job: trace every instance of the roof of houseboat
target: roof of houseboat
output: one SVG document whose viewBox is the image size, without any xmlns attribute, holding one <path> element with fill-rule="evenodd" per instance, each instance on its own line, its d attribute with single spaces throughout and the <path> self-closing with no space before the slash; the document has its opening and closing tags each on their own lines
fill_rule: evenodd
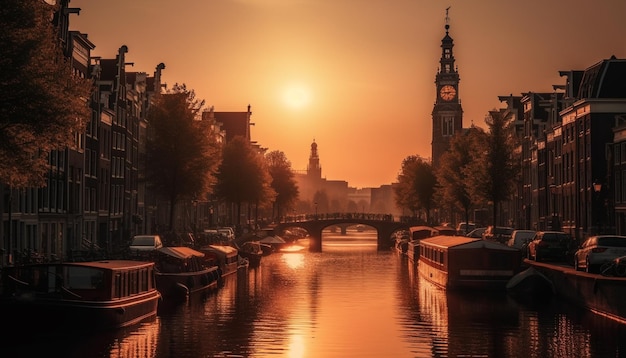
<svg viewBox="0 0 626 358">
<path fill-rule="evenodd" d="M 234 247 L 226 245 L 209 245 L 201 248 L 201 250 L 204 250 L 216 252 L 220 252 L 228 255 L 229 254 L 235 253 L 235 254 L 239 251 Z"/>
<path fill-rule="evenodd" d="M 175 247 L 163 247 L 157 250 L 158 252 L 180 259 L 186 259 L 194 256 L 199 257 L 203 257 L 206 255 L 203 253 L 195 250 L 188 247 L 180 246 Z"/>
<path fill-rule="evenodd" d="M 515 251 L 517 250 L 497 242 L 475 238 L 460 236 L 442 235 L 423 239 L 419 243 L 444 248 L 466 249 L 481 248 L 486 248 L 507 251 Z"/>
</svg>

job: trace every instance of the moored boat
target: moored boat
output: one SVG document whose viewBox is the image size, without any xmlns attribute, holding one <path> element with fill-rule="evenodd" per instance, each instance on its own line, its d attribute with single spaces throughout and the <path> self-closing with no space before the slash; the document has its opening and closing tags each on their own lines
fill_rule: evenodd
<svg viewBox="0 0 626 358">
<path fill-rule="evenodd" d="M 209 266 L 205 266 L 202 259 L 206 254 L 184 246 L 182 247 L 164 247 L 157 250 L 156 261 L 156 286 L 164 299 L 177 299 L 186 298 L 192 295 L 205 292 L 217 288 L 221 275 L 218 265 Z"/>
<path fill-rule="evenodd" d="M 419 266 L 418 271 L 426 279 L 439 286 L 450 289 L 465 288 L 474 288 L 504 290 L 507 283 L 521 268 L 521 253 L 517 250 L 496 242 L 459 236 L 446 236 L 441 235 L 433 237 L 422 239 L 420 245 Z"/>
<path fill-rule="evenodd" d="M 227 245 L 208 245 L 202 247 L 197 250 L 205 254 L 203 261 L 205 266 L 217 266 L 220 268 L 222 278 L 237 271 L 239 260 L 239 251 L 237 248 Z"/>
<path fill-rule="evenodd" d="M 409 240 L 410 240 L 407 244 L 407 249 L 406 253 L 408 257 L 413 263 L 417 263 L 419 260 L 419 246 L 421 239 L 436 236 L 438 232 L 437 230 L 431 227 L 427 226 L 414 226 L 409 228 Z"/>
<path fill-rule="evenodd" d="M 0 311 L 4 322 L 17 329 L 38 330 L 50 329 L 87 330 L 105 330 L 130 326 L 156 316 L 160 295 L 156 288 L 153 262 L 121 260 L 54 263 L 45 263 L 3 268 L 3 285 L 0 300 Z"/>
<path fill-rule="evenodd" d="M 243 257 L 248 259 L 250 267 L 259 267 L 262 257 L 268 254 L 263 248 L 265 246 L 258 241 L 249 241 L 242 244 L 239 253 L 239 255 Z"/>
</svg>

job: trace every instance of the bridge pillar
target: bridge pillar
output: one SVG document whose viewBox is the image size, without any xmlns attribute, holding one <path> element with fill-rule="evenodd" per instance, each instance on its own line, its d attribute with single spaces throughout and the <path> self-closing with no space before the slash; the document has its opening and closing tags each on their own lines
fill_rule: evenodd
<svg viewBox="0 0 626 358">
<path fill-rule="evenodd" d="M 377 246 L 378 250 L 389 250 L 391 247 L 391 236 L 395 230 L 396 229 L 392 227 L 390 228 L 386 228 L 382 227 L 377 230 L 378 235 L 377 242 Z"/>
<path fill-rule="evenodd" d="M 322 239 L 321 241 L 322 234 L 321 230 L 318 231 L 309 233 L 309 251 L 312 252 L 322 252 Z"/>
<path fill-rule="evenodd" d="M 346 236 L 347 234 L 347 226 L 343 225 L 338 226 L 340 227 L 341 231 L 341 235 Z"/>
</svg>

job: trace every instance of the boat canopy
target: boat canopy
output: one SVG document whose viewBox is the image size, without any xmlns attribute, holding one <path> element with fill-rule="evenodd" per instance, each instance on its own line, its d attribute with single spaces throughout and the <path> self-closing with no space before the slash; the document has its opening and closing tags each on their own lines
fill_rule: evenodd
<svg viewBox="0 0 626 358">
<path fill-rule="evenodd" d="M 234 247 L 226 245 L 209 245 L 205 247 L 202 249 L 222 253 L 228 256 L 228 255 L 237 254 L 238 250 Z"/>
<path fill-rule="evenodd" d="M 437 235 L 438 231 L 435 229 L 429 226 L 414 226 L 409 228 L 410 234 L 410 239 L 413 240 L 418 240 Z"/>
<path fill-rule="evenodd" d="M 509 247 L 500 243 L 492 241 L 462 236 L 439 235 L 434 237 L 423 239 L 419 242 L 423 245 L 428 245 L 443 248 L 466 249 L 485 248 L 506 251 L 517 251 L 517 249 Z"/>
<path fill-rule="evenodd" d="M 203 253 L 195 250 L 188 247 L 181 246 L 179 247 L 163 247 L 157 250 L 158 252 L 180 259 L 187 259 L 194 256 L 197 257 L 203 257 L 206 255 Z"/>
<path fill-rule="evenodd" d="M 282 244 L 286 243 L 286 241 L 280 237 L 276 235 L 269 235 L 271 236 L 267 236 L 264 238 L 259 240 L 260 243 L 273 244 Z"/>
</svg>

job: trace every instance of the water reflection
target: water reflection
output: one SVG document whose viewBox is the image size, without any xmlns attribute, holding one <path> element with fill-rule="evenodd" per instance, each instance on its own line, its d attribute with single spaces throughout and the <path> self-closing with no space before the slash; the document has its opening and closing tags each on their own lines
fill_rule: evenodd
<svg viewBox="0 0 626 358">
<path fill-rule="evenodd" d="M 519 357 L 592 357 L 619 356 L 626 346 L 617 337 L 626 335 L 626 326 L 571 305 L 556 298 L 526 304 L 515 301 L 504 293 L 446 291 L 421 278 L 414 264 L 404 259 L 398 270 L 401 281 L 411 287 L 411 291 L 400 296 L 408 309 L 406 318 L 402 320 L 405 330 L 405 338 L 413 345 L 418 347 L 417 356 L 430 356 Z"/>
<path fill-rule="evenodd" d="M 158 317 L 132 329 L 84 337 L 68 337 L 60 333 L 10 340 L 2 356 L 116 357 L 120 358 L 187 357 L 437 357 L 467 356 L 484 357 L 594 357 L 617 356 L 626 351 L 625 326 L 556 300 L 537 302 L 517 302 L 505 295 L 495 294 L 447 292 L 420 278 L 415 264 L 393 251 L 377 252 L 375 234 L 365 231 L 362 236 L 332 234 L 324 238 L 323 253 L 315 253 L 296 248 L 275 253 L 263 258 L 261 265 L 241 274 L 227 276 L 223 287 L 209 295 L 178 304 L 160 307 Z"/>
<path fill-rule="evenodd" d="M 156 348 L 159 340 L 161 324 L 158 317 L 138 325 L 113 331 L 91 332 L 86 334 L 76 333 L 69 334 L 63 331 L 49 332 L 38 332 L 35 327 L 32 332 L 10 332 L 4 331 L 2 357 L 53 357 L 76 358 L 101 357 L 122 358 L 137 358 L 156 357 Z"/>
</svg>

